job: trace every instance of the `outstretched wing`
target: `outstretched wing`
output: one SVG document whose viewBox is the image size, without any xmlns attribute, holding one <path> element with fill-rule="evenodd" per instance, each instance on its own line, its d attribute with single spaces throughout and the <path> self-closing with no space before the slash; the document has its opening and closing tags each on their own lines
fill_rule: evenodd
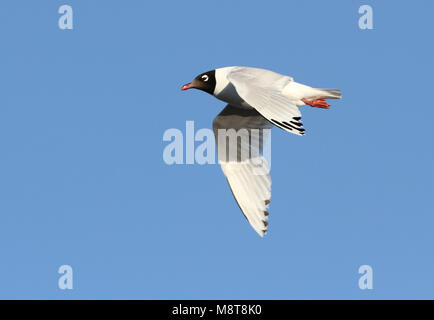
<svg viewBox="0 0 434 320">
<path fill-rule="evenodd" d="M 237 67 L 227 74 L 227 78 L 234 86 L 239 96 L 258 111 L 263 116 L 275 125 L 286 131 L 299 135 L 304 135 L 305 131 L 301 122 L 301 114 L 295 103 L 289 98 L 282 94 L 282 89 L 290 82 L 294 79 L 268 70 L 246 67 Z"/>
<path fill-rule="evenodd" d="M 269 174 L 269 165 L 265 157 L 262 155 L 264 143 L 268 136 L 271 125 L 263 116 L 254 109 L 241 108 L 236 106 L 227 105 L 219 115 L 213 120 L 213 127 L 217 145 L 219 162 L 226 177 L 232 192 L 238 204 L 244 215 L 254 229 L 261 237 L 267 232 L 268 221 L 268 213 L 267 209 L 270 203 L 271 191 L 271 178 Z M 236 134 L 235 139 L 232 135 Z"/>
</svg>

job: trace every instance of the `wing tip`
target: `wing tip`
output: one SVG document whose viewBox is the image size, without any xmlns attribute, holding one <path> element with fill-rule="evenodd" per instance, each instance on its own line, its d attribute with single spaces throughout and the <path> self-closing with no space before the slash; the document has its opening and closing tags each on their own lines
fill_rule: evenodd
<svg viewBox="0 0 434 320">
<path fill-rule="evenodd" d="M 265 214 L 264 220 L 261 220 L 263 224 L 263 225 L 262 229 L 261 227 L 254 226 L 255 231 L 258 233 L 261 238 L 262 238 L 268 233 L 268 229 L 269 223 L 267 222 L 268 216 L 268 212 L 266 211 L 264 211 L 264 216 Z"/>
<path fill-rule="evenodd" d="M 301 118 L 302 117 L 292 117 L 292 120 L 288 122 L 286 121 L 278 121 L 274 119 L 270 119 L 271 122 L 278 127 L 284 130 L 285 131 L 301 136 L 305 135 L 305 131 L 306 131 L 303 127 L 303 123 L 300 122 Z"/>
<path fill-rule="evenodd" d="M 266 229 L 258 231 L 257 232 L 262 239 L 268 232 L 268 230 Z"/>
</svg>

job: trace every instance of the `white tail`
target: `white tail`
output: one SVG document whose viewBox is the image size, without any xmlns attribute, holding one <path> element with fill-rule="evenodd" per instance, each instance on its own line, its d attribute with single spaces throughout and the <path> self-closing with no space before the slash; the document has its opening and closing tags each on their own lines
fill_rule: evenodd
<svg viewBox="0 0 434 320">
<path fill-rule="evenodd" d="M 324 95 L 319 98 L 323 99 L 341 99 L 342 97 L 341 91 L 338 89 L 316 89 L 322 91 Z"/>
</svg>

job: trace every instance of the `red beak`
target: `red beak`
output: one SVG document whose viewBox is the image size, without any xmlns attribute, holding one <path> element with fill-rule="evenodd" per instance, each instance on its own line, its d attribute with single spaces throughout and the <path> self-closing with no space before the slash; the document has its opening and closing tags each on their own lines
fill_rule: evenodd
<svg viewBox="0 0 434 320">
<path fill-rule="evenodd" d="M 187 83 L 189 84 L 184 84 L 186 85 L 182 86 L 181 90 L 184 91 L 195 87 L 193 85 L 192 83 Z"/>
</svg>

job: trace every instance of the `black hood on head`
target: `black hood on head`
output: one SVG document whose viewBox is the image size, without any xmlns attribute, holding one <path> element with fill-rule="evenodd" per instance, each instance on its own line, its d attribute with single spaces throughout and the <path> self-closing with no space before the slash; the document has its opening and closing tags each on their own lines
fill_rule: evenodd
<svg viewBox="0 0 434 320">
<path fill-rule="evenodd" d="M 193 81 L 192 84 L 194 89 L 195 88 L 204 91 L 212 95 L 213 95 L 216 85 L 215 70 L 213 70 L 201 74 L 196 77 Z"/>
</svg>

